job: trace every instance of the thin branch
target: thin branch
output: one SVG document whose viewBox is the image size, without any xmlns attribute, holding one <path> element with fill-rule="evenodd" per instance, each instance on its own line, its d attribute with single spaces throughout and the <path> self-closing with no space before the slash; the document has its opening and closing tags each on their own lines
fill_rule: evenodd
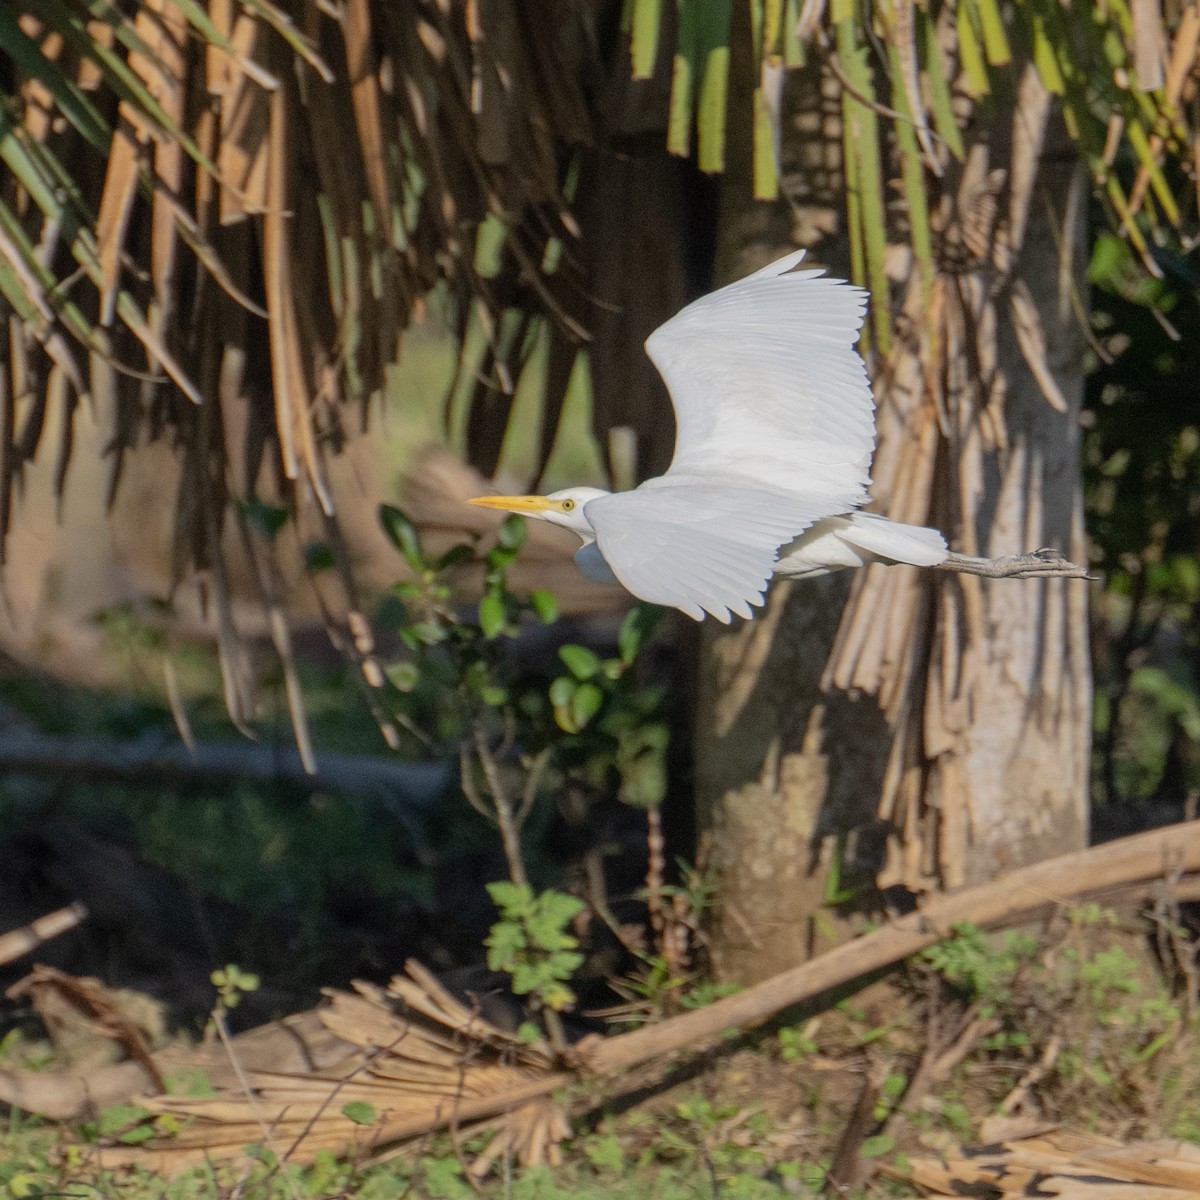
<svg viewBox="0 0 1200 1200">
<path fill-rule="evenodd" d="M 910 125 L 918 132 L 945 145 L 947 140 L 937 130 L 924 126 L 920 122 L 861 93 L 848 79 L 841 68 L 836 51 L 826 43 L 822 46 L 826 52 L 825 65 L 843 89 L 856 101 L 877 114 L 893 121 Z M 934 174 L 940 175 L 944 173 L 935 159 L 933 166 L 927 163 Z"/>
<path fill-rule="evenodd" d="M 486 736 L 482 730 L 475 729 L 475 747 L 490 793 L 512 882 L 518 886 L 530 886 L 524 864 L 520 841 L 520 829 L 508 790 L 500 774 L 498 763 L 488 744 Z"/>
<path fill-rule="evenodd" d="M 273 1129 L 268 1123 L 262 1113 L 256 1096 L 238 1058 L 228 1031 L 221 1005 L 217 1003 L 212 1012 L 211 1019 L 227 1055 L 236 1078 L 245 1095 L 263 1134 L 265 1144 L 273 1153 L 277 1162 L 281 1161 L 277 1148 L 274 1144 Z M 295 1182 L 290 1173 L 284 1173 L 284 1184 L 293 1200 L 301 1200 Z"/>
<path fill-rule="evenodd" d="M 460 775 L 460 784 L 465 797 L 472 808 L 494 826 L 497 825 L 496 813 L 483 800 L 474 778 L 474 761 L 470 751 L 465 743 L 459 749 Z"/>
<path fill-rule="evenodd" d="M 7 964 L 31 952 L 47 941 L 76 927 L 89 916 L 86 906 L 78 901 L 70 905 L 47 914 L 20 928 L 0 934 L 0 965 Z"/>
<path fill-rule="evenodd" d="M 521 803 L 516 815 L 517 828 L 522 828 L 536 801 L 543 777 L 551 759 L 551 750 L 547 747 L 534 756 L 527 768 L 528 772 Z"/>
</svg>

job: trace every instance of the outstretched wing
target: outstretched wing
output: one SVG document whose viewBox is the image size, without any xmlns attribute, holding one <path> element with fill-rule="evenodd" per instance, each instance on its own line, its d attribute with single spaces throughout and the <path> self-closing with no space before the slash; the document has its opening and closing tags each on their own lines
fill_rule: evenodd
<svg viewBox="0 0 1200 1200">
<path fill-rule="evenodd" d="M 677 416 L 676 453 L 662 485 L 704 480 L 777 490 L 809 498 L 824 497 L 838 513 L 863 503 L 874 439 L 873 399 L 864 365 L 854 345 L 864 317 L 866 292 L 817 270 L 793 271 L 804 251 L 788 255 L 755 274 L 694 302 L 652 334 L 645 347 L 668 386 Z"/>
<path fill-rule="evenodd" d="M 641 600 L 678 608 L 698 621 L 707 613 L 728 624 L 731 613 L 749 619 L 752 605 L 761 605 L 780 548 L 825 513 L 823 506 L 773 492 L 695 485 L 665 486 L 667 477 L 657 485 L 602 497 L 588 502 L 583 510 L 595 533 L 597 549 L 622 585 Z"/>
</svg>

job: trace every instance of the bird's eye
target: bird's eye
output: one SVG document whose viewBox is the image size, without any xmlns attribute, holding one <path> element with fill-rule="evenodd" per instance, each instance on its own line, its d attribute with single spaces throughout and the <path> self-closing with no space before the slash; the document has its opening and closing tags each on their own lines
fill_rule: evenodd
<svg viewBox="0 0 1200 1200">
<path fill-rule="evenodd" d="M 564 499 L 561 503 L 561 507 L 564 512 L 571 512 L 576 506 L 576 502 L 572 499 Z"/>
</svg>

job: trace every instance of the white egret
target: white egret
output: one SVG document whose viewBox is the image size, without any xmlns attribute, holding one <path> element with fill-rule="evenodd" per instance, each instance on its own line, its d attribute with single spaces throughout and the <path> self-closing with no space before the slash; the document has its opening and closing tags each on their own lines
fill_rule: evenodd
<svg viewBox="0 0 1200 1200">
<path fill-rule="evenodd" d="M 688 306 L 650 335 L 645 348 L 668 386 L 678 423 L 674 457 L 666 473 L 624 493 L 577 486 L 545 496 L 482 496 L 469 503 L 519 513 L 570 529 L 584 542 L 575 559 L 586 576 L 620 584 L 642 600 L 677 608 L 699 621 L 707 613 L 728 624 L 732 613 L 750 619 L 771 578 L 807 577 L 874 562 L 938 568 L 992 577 L 1062 575 L 1086 578 L 1086 572 L 1051 549 L 1000 559 L 973 558 L 950 552 L 942 533 L 855 510 L 867 500 L 870 461 L 875 442 L 874 403 L 865 366 L 855 347 L 868 299 L 865 291 L 815 269 L 793 271 L 805 254 L 800 250 Z"/>
</svg>

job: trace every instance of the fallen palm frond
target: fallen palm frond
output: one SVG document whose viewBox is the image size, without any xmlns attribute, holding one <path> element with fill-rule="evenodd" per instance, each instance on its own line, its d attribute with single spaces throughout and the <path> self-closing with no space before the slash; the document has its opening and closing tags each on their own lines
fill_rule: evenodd
<svg viewBox="0 0 1200 1200">
<path fill-rule="evenodd" d="M 1095 1134 L 1054 1130 L 980 1149 L 957 1149 L 940 1157 L 910 1157 L 906 1169 L 883 1168 L 887 1176 L 918 1186 L 922 1194 L 937 1199 L 983 1194 L 998 1200 L 1012 1200 L 1033 1196 L 1054 1196 L 1064 1200 L 1193 1200 L 1200 1195 L 1200 1148 L 1182 1141 L 1167 1140 L 1129 1144 Z"/>
<path fill-rule="evenodd" d="M 49 1030 L 63 1019 L 86 1023 L 94 1032 L 119 1044 L 130 1058 L 142 1068 L 150 1082 L 160 1091 L 166 1088 L 165 1078 L 151 1054 L 144 1029 L 117 999 L 116 994 L 95 979 L 74 976 L 55 968 L 38 964 L 30 974 L 6 991 L 7 999 L 27 999 Z"/>
<path fill-rule="evenodd" d="M 209 1155 L 236 1154 L 249 1143 L 265 1143 L 279 1156 L 307 1157 L 322 1148 L 348 1153 L 367 1153 L 441 1129 L 459 1129 L 482 1122 L 501 1127 L 501 1136 L 522 1161 L 536 1161 L 565 1127 L 558 1109 L 543 1100 L 570 1083 L 589 1083 L 589 1093 L 620 1094 L 630 1069 L 670 1054 L 703 1048 L 727 1029 L 753 1027 L 781 1011 L 902 960 L 948 936 L 960 921 L 990 927 L 1023 923 L 1060 907 L 1083 902 L 1144 903 L 1166 887 L 1178 898 L 1200 895 L 1200 825 L 1191 823 L 1133 837 L 1022 869 L 996 881 L 932 900 L 922 908 L 793 969 L 703 1008 L 614 1037 L 585 1039 L 564 1059 L 543 1042 L 528 1043 L 495 1027 L 452 997 L 424 970 L 414 965 L 386 989 L 358 984 L 356 996 L 336 992 L 317 1014 L 326 1030 L 354 1049 L 341 1061 L 317 1072 L 245 1071 L 245 1083 L 223 1087 L 215 1098 L 160 1096 L 142 1101 L 153 1114 L 172 1116 L 181 1132 L 128 1147 L 103 1147 L 100 1153 L 105 1162 L 159 1161 L 170 1169 Z"/>
<path fill-rule="evenodd" d="M 0 1069 L 0 1103 L 56 1121 L 73 1122 L 92 1120 L 99 1112 L 147 1094 L 150 1087 L 145 1069 L 133 1059 L 85 1069 L 79 1067 L 35 1070 L 11 1067 Z M 232 1040 L 237 1060 L 244 1070 L 295 1073 L 331 1068 L 345 1060 L 354 1048 L 328 1031 L 314 1010 L 289 1016 L 234 1036 Z M 203 1079 L 211 1087 L 220 1090 L 237 1087 L 237 1077 L 224 1046 L 212 1039 L 195 1046 L 161 1048 L 151 1052 L 156 1068 L 166 1078 L 177 1082 Z M 114 1006 L 123 1002 L 120 994 L 110 998 Z"/>
<path fill-rule="evenodd" d="M 329 1004 L 317 1011 L 324 1027 L 353 1050 L 344 1060 L 324 1070 L 303 1074 L 249 1070 L 216 1097 L 159 1096 L 141 1101 L 152 1114 L 170 1114 L 182 1127 L 176 1135 L 134 1148 L 104 1148 L 100 1155 L 105 1165 L 137 1161 L 168 1171 L 207 1158 L 240 1154 L 249 1143 L 264 1144 L 282 1160 L 308 1161 L 320 1150 L 359 1155 L 442 1128 L 465 1130 L 472 1122 L 501 1113 L 499 1138 L 483 1161 L 508 1149 L 525 1165 L 556 1160 L 557 1144 L 570 1132 L 564 1116 L 547 1094 L 572 1078 L 556 1066 L 550 1046 L 542 1041 L 526 1041 L 491 1024 L 451 996 L 419 964 L 408 964 L 408 977 L 395 977 L 387 989 L 357 982 L 355 994 L 329 991 Z"/>
</svg>

